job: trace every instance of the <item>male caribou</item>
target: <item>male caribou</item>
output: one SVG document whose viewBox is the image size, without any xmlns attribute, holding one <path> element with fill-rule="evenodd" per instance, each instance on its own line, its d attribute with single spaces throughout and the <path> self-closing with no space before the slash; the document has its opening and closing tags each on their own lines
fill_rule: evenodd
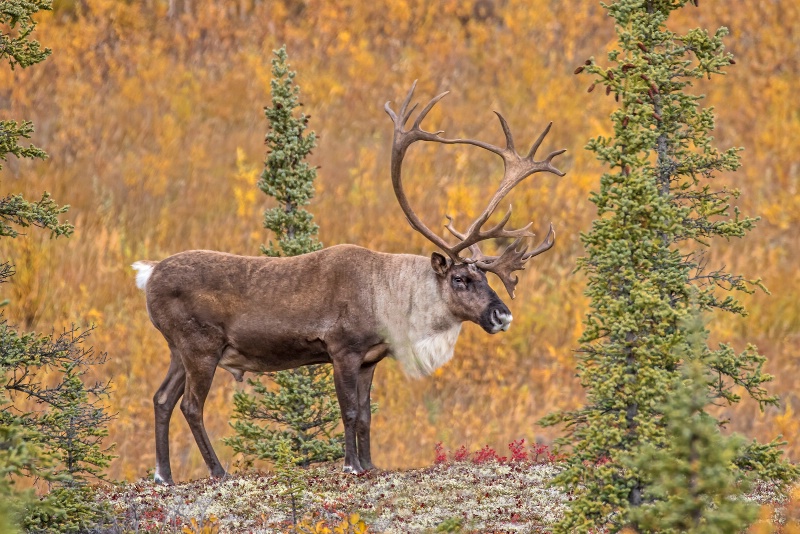
<svg viewBox="0 0 800 534">
<path fill-rule="evenodd" d="M 151 321 L 168 342 L 171 358 L 166 377 L 155 394 L 156 482 L 173 484 L 169 455 L 169 419 L 178 400 L 201 453 L 213 478 L 226 474 L 204 429 L 203 408 L 217 366 L 227 370 L 240 382 L 244 373 L 276 371 L 312 364 L 331 363 L 345 431 L 344 472 L 358 473 L 373 468 L 370 450 L 370 390 L 376 364 L 387 356 L 396 358 L 410 377 L 428 375 L 451 359 L 462 321 L 475 322 L 491 335 L 508 329 L 513 317 L 508 308 L 488 285 L 486 272 L 497 274 L 512 299 L 518 279 L 512 272 L 523 269 L 529 259 L 550 249 L 556 240 L 552 224 L 545 239 L 530 252 L 520 242 L 532 236 L 531 223 L 519 229 L 506 229 L 512 211 L 488 229 L 482 228 L 507 193 L 529 175 L 542 171 L 564 176 L 552 163 L 552 159 L 566 150 L 555 150 L 537 162 L 536 152 L 553 123 L 549 124 L 524 157 L 517 153 L 507 121 L 497 113 L 505 138 L 505 148 L 472 139 L 450 139 L 421 128 L 421 122 L 447 91 L 433 98 L 406 128 L 416 106 L 409 108 L 416 81 L 396 114 L 387 102 L 385 109 L 395 125 L 391 157 L 391 178 L 396 197 L 411 226 L 441 250 L 428 257 L 376 252 L 352 245 L 340 245 L 294 257 L 246 257 L 200 249 L 175 254 L 161 261 L 134 262 L 137 286 L 145 291 L 147 308 Z M 464 233 L 456 229 L 449 214 L 446 229 L 458 240 L 454 245 L 429 229 L 414 212 L 401 184 L 401 166 L 408 147 L 417 141 L 478 146 L 503 158 L 504 176 L 486 208 Z M 478 243 L 495 237 L 515 240 L 498 256 L 483 255 Z"/>
</svg>

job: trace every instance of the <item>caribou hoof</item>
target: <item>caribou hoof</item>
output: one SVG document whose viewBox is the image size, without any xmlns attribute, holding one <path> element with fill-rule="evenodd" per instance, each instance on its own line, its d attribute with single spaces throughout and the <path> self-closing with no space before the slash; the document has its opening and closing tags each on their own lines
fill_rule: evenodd
<svg viewBox="0 0 800 534">
<path fill-rule="evenodd" d="M 222 479 L 227 478 L 228 473 L 223 469 L 218 470 L 220 471 L 212 472 L 209 476 L 213 479 Z"/>
<path fill-rule="evenodd" d="M 174 482 L 171 477 L 165 478 L 162 477 L 159 473 L 155 473 L 154 476 L 154 482 L 159 485 L 172 486 L 174 485 Z"/>
<path fill-rule="evenodd" d="M 354 474 L 359 474 L 363 472 L 364 471 L 360 466 L 356 467 L 355 467 L 348 465 L 344 465 L 343 468 L 343 473 Z"/>
</svg>

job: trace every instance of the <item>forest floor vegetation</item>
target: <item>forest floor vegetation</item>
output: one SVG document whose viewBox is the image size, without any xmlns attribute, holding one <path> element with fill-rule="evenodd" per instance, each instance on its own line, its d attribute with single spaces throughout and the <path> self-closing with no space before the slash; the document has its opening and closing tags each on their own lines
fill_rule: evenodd
<svg viewBox="0 0 800 534">
<path fill-rule="evenodd" d="M 299 527 L 311 527 L 309 532 L 323 532 L 314 529 L 320 521 L 332 529 L 356 512 L 371 532 L 529 532 L 542 530 L 559 517 L 567 497 L 547 484 L 558 468 L 552 464 L 486 462 L 481 464 L 466 461 L 401 471 L 375 471 L 360 475 L 344 475 L 338 462 L 310 468 L 305 471 L 309 489 L 297 497 Z M 111 488 L 99 497 L 109 500 L 132 532 L 190 532 L 210 526 L 209 532 L 240 532 L 267 533 L 292 531 L 291 501 L 271 472 L 232 475 L 220 480 L 202 479 L 169 486 L 158 485 L 148 480 Z"/>
<path fill-rule="evenodd" d="M 501 456 L 489 447 L 470 453 L 463 447 L 448 454 L 437 445 L 435 463 L 428 467 L 405 470 L 377 470 L 358 475 L 343 475 L 339 461 L 303 469 L 306 490 L 295 493 L 296 525 L 292 519 L 292 500 L 285 487 L 273 472 L 251 472 L 229 475 L 222 479 L 205 478 L 164 487 L 148 479 L 100 489 L 97 498 L 111 505 L 117 514 L 119 526 L 114 532 L 204 533 L 377 532 L 546 532 L 561 516 L 570 496 L 548 484 L 561 468 L 559 458 L 542 445 L 525 448 L 522 441 L 509 443 L 510 456 Z M 762 505 L 762 517 L 750 532 L 782 532 L 787 521 L 794 523 L 797 499 L 782 499 L 767 484 L 757 484 L 747 497 Z"/>
</svg>

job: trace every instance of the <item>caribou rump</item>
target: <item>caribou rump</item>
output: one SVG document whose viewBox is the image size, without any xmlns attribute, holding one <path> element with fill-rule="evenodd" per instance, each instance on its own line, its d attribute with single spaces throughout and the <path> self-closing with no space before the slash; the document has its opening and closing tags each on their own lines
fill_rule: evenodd
<svg viewBox="0 0 800 534">
<path fill-rule="evenodd" d="M 463 321 L 472 321 L 491 334 L 509 329 L 512 313 L 488 284 L 486 272 L 496 273 L 513 299 L 517 278 L 512 271 L 521 270 L 530 258 L 550 249 L 556 238 L 551 224 L 545 240 L 530 252 L 520 242 L 531 236 L 530 223 L 521 229 L 506 229 L 511 211 L 487 231 L 483 227 L 499 203 L 520 181 L 537 171 L 563 175 L 551 161 L 565 150 L 554 151 L 538 162 L 534 155 L 550 128 L 549 124 L 525 156 L 517 154 L 507 121 L 498 113 L 506 142 L 505 148 L 470 139 L 449 139 L 420 128 L 421 121 L 446 92 L 434 97 L 406 130 L 415 106 L 408 110 L 416 82 L 396 115 L 387 102 L 385 108 L 394 123 L 391 176 L 396 197 L 411 226 L 445 253 L 433 252 L 430 257 L 376 252 L 352 245 L 339 245 L 296 257 L 275 258 L 238 256 L 220 252 L 197 250 L 178 253 L 159 262 L 141 261 L 134 263 L 137 286 L 145 291 L 148 314 L 169 345 L 171 359 L 167 375 L 155 394 L 156 482 L 173 483 L 169 457 L 169 423 L 174 407 L 182 396 L 181 408 L 212 477 L 226 474 L 213 449 L 203 424 L 203 407 L 217 367 L 230 371 L 239 382 L 245 372 L 277 371 L 312 364 L 331 363 L 345 432 L 344 472 L 358 473 L 373 468 L 370 450 L 370 390 L 376 364 L 387 356 L 396 358 L 408 376 L 426 376 L 450 360 Z M 451 216 L 445 228 L 458 240 L 455 246 L 429 229 L 414 212 L 402 188 L 401 163 L 410 144 L 419 141 L 474 145 L 499 155 L 504 161 L 504 176 L 485 210 L 463 234 L 454 228 Z M 479 242 L 497 237 L 515 240 L 498 256 L 486 256 L 480 251 Z"/>
</svg>

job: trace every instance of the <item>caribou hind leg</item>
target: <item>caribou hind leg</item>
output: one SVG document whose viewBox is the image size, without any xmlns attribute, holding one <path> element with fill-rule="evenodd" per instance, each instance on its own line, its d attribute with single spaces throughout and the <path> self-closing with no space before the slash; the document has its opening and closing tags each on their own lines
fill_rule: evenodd
<svg viewBox="0 0 800 534">
<path fill-rule="evenodd" d="M 169 449 L 169 424 L 174 408 L 184 391 L 185 379 L 185 370 L 180 357 L 172 350 L 170 365 L 166 377 L 154 396 L 156 452 L 156 468 L 154 478 L 155 482 L 170 485 L 174 484 L 171 472 Z"/>
<path fill-rule="evenodd" d="M 370 396 L 373 377 L 377 363 L 365 364 L 360 368 L 358 378 L 358 415 L 356 426 L 358 458 L 362 468 L 366 470 L 371 470 L 375 468 L 371 461 L 370 442 L 371 410 Z"/>
<path fill-rule="evenodd" d="M 219 351 L 213 347 L 213 343 L 208 340 L 204 343 L 196 343 L 203 338 L 197 335 L 190 347 L 181 347 L 180 352 L 186 371 L 186 383 L 183 397 L 180 408 L 191 430 L 196 443 L 212 477 L 221 478 L 226 474 L 212 446 L 204 426 L 203 415 L 204 404 L 211 386 L 216 368 L 219 360 Z"/>
</svg>

